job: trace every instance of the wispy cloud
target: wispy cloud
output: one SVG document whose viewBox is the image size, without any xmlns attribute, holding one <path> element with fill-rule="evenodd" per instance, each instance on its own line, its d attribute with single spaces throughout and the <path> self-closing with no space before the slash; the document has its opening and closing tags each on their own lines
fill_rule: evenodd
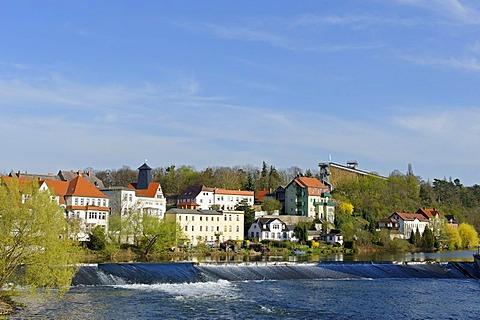
<svg viewBox="0 0 480 320">
<path fill-rule="evenodd" d="M 396 1 L 404 4 L 417 6 L 436 13 L 445 18 L 457 23 L 468 24 L 480 24 L 480 7 L 477 1 L 444 0 L 398 0 Z"/>
<path fill-rule="evenodd" d="M 404 55 L 399 58 L 412 63 L 420 65 L 445 67 L 475 72 L 480 71 L 480 61 L 476 57 L 464 58 L 431 58 L 410 56 Z"/>
</svg>

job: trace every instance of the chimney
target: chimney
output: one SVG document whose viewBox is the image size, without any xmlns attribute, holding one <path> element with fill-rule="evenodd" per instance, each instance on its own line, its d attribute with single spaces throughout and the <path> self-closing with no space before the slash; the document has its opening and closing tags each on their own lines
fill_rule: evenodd
<svg viewBox="0 0 480 320">
<path fill-rule="evenodd" d="M 77 173 L 79 177 L 82 177 L 82 173 L 83 174 L 82 170 L 78 170 L 78 172 Z"/>
</svg>

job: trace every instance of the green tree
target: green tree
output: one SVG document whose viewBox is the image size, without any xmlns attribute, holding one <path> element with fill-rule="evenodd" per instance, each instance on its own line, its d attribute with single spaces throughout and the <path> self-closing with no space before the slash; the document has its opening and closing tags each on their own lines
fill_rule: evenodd
<svg viewBox="0 0 480 320">
<path fill-rule="evenodd" d="M 430 229 L 429 227 L 426 227 L 424 231 L 423 237 L 423 248 L 427 250 L 432 250 L 434 247 L 435 241 L 433 233 Z"/>
<path fill-rule="evenodd" d="M 466 223 L 461 223 L 458 228 L 458 232 L 460 237 L 462 240 L 462 246 L 467 249 L 477 247 L 479 242 L 477 230 L 476 232 L 475 228 L 471 225 Z"/>
<path fill-rule="evenodd" d="M 251 208 L 246 200 L 242 200 L 235 208 L 235 210 L 244 212 L 244 231 L 246 238 L 247 236 L 248 230 L 252 224 L 255 220 L 255 211 Z"/>
<path fill-rule="evenodd" d="M 273 214 L 276 210 L 280 211 L 282 206 L 280 202 L 274 198 L 270 197 L 265 197 L 263 202 L 262 205 L 262 210 L 267 212 L 269 214 Z"/>
<path fill-rule="evenodd" d="M 443 231 L 442 235 L 444 239 L 444 245 L 450 250 L 462 249 L 463 248 L 462 239 L 457 228 L 449 227 L 451 226 L 446 226 Z"/>
<path fill-rule="evenodd" d="M 414 245 L 417 245 L 417 241 L 416 234 L 412 229 L 412 233 L 411 231 L 409 242 Z"/>
<path fill-rule="evenodd" d="M 144 214 L 142 218 L 142 238 L 141 242 L 146 258 L 153 252 L 164 252 L 176 246 L 178 239 L 184 238 L 183 232 L 177 223 L 163 220 L 157 217 L 146 214 Z"/>
<path fill-rule="evenodd" d="M 87 242 L 87 246 L 90 250 L 101 251 L 99 250 L 104 250 L 106 246 L 106 235 L 104 230 L 101 226 L 97 226 L 93 228 L 89 234 L 89 241 Z"/>
<path fill-rule="evenodd" d="M 63 290 L 68 290 L 75 271 L 73 257 L 69 254 L 65 232 L 68 228 L 63 211 L 56 203 L 52 202 L 49 191 L 39 191 L 38 182 L 20 184 L 16 178 L 0 185 L 0 288 L 3 288 L 6 283 L 12 281 L 13 276 L 16 275 L 16 281 L 35 287 L 57 287 Z M 20 267 L 24 267 L 21 273 L 17 272 Z"/>
<path fill-rule="evenodd" d="M 417 227 L 415 232 L 416 244 L 416 245 L 421 247 L 423 245 L 422 240 L 422 234 L 420 232 L 418 227 Z"/>
</svg>

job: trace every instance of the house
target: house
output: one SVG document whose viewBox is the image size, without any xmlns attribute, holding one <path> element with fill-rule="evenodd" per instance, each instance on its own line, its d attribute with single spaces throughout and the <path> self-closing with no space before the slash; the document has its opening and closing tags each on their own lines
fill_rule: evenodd
<svg viewBox="0 0 480 320">
<path fill-rule="evenodd" d="M 320 219 L 323 223 L 327 222 L 333 224 L 335 218 L 334 205 L 328 187 L 326 186 L 316 178 L 304 177 L 295 177 L 287 186 L 285 190 L 285 210 L 287 215 L 292 215 L 305 216 L 314 219 Z"/>
<path fill-rule="evenodd" d="M 187 243 L 194 246 L 203 243 L 214 241 L 218 243 L 222 243 L 228 240 L 240 241 L 243 240 L 244 230 L 244 211 L 227 211 L 213 210 L 191 209 L 183 209 L 175 208 L 167 211 L 165 215 L 165 220 L 168 221 L 178 223 L 183 231 L 185 238 L 178 239 L 178 243 Z"/>
<path fill-rule="evenodd" d="M 396 220 L 398 223 L 399 232 L 402 234 L 404 239 L 409 239 L 413 231 L 414 233 L 418 230 L 422 235 L 426 227 L 429 227 L 429 220 L 427 217 L 420 213 L 396 212 L 394 212 L 389 218 Z"/>
<path fill-rule="evenodd" d="M 166 209 L 166 200 L 159 182 L 152 182 L 152 177 L 151 168 L 145 163 L 138 168 L 138 175 L 137 182 L 133 182 L 128 185 L 128 187 L 113 187 L 101 189 L 109 198 L 111 200 L 112 212 L 124 215 L 128 213 L 137 212 L 141 215 L 148 214 L 163 219 Z"/>
<path fill-rule="evenodd" d="M 455 219 L 453 215 L 446 215 L 444 216 L 445 218 L 447 223 L 447 227 L 448 226 L 452 228 L 458 228 L 459 224 L 459 222 Z"/>
<path fill-rule="evenodd" d="M 65 216 L 70 225 L 69 234 L 69 238 L 79 241 L 88 241 L 88 235 L 93 228 L 100 225 L 108 233 L 109 200 L 106 195 L 99 191 L 94 184 L 90 183 L 82 177 L 82 173 L 80 171 L 76 177 L 70 181 L 64 181 L 53 179 L 40 180 L 41 177 L 30 178 L 3 177 L 4 182 L 10 179 L 18 179 L 19 183 L 38 183 L 39 190 L 51 193 L 51 199 L 61 207 L 65 212 Z"/>
<path fill-rule="evenodd" d="M 344 239 L 343 241 L 343 237 L 341 234 L 340 230 L 332 230 L 328 233 L 324 234 L 322 234 L 321 239 L 327 243 L 328 244 L 332 244 L 343 245 Z"/>
<path fill-rule="evenodd" d="M 285 240 L 295 241 L 297 240 L 294 234 L 294 225 L 288 225 L 278 218 L 257 218 L 252 224 L 249 228 L 247 235 L 251 238 L 255 238 L 260 241 L 265 240 L 276 240 L 280 241 Z"/>
<path fill-rule="evenodd" d="M 210 210 L 214 209 L 231 211 L 235 210 L 237 205 L 244 201 L 251 207 L 254 203 L 254 191 L 231 190 L 216 188 L 212 188 L 199 184 L 190 186 L 180 193 L 177 199 L 177 205 L 186 202 L 194 202 L 198 204 L 201 210 Z"/>
<path fill-rule="evenodd" d="M 435 236 L 439 236 L 441 231 L 442 230 L 445 223 L 445 221 L 441 216 L 440 212 L 439 212 L 434 208 L 424 208 L 417 209 L 416 213 L 422 214 L 424 216 L 429 219 L 429 226 L 430 228 L 433 232 Z"/>
<path fill-rule="evenodd" d="M 82 173 L 80 171 L 77 177 L 67 182 L 64 196 L 67 221 L 79 221 L 78 230 L 68 235 L 73 239 L 79 241 L 88 241 L 88 235 L 94 227 L 101 226 L 108 234 L 108 221 L 110 209 L 109 204 L 109 198 L 94 185 L 82 177 Z M 57 190 L 61 192 L 62 188 L 59 186 Z"/>
</svg>

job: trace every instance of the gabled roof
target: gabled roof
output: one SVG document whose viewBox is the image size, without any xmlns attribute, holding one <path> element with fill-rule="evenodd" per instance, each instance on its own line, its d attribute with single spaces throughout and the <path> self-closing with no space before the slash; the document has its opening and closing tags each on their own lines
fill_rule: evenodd
<svg viewBox="0 0 480 320">
<path fill-rule="evenodd" d="M 427 218 L 433 218 L 438 215 L 439 217 L 440 215 L 440 213 L 434 208 L 419 208 L 416 213 L 418 213 L 423 215 Z"/>
<path fill-rule="evenodd" d="M 129 189 L 132 189 L 136 191 L 136 195 L 138 196 L 142 196 L 146 197 L 155 198 L 158 190 L 160 186 L 160 182 L 152 182 L 148 185 L 148 189 L 136 189 L 137 183 L 130 183 L 128 186 Z"/>
<path fill-rule="evenodd" d="M 391 217 L 392 217 L 395 215 L 396 215 L 405 221 L 412 221 L 416 219 L 417 219 L 420 221 L 427 222 L 430 220 L 427 218 L 422 214 L 417 213 L 399 212 L 394 212 Z"/>
<path fill-rule="evenodd" d="M 298 177 L 293 180 L 292 181 L 290 184 L 295 183 L 302 188 L 307 188 L 311 187 L 318 188 L 327 189 L 328 191 L 328 187 L 324 185 L 321 181 L 316 178 L 304 177 Z"/>
<path fill-rule="evenodd" d="M 286 225 L 285 224 L 281 219 L 277 218 L 258 218 L 252 223 L 257 223 L 259 226 L 261 230 L 271 231 L 270 230 L 270 224 L 275 221 L 278 220 L 282 225 Z"/>
<path fill-rule="evenodd" d="M 67 181 L 51 180 L 46 180 L 42 182 L 45 183 L 49 189 L 53 191 L 58 197 L 59 195 L 59 201 L 62 205 L 63 204 L 65 203 L 65 199 L 64 197 L 66 194 L 69 183 Z"/>
<path fill-rule="evenodd" d="M 90 183 L 85 179 L 81 176 L 77 176 L 77 177 L 70 181 L 67 188 L 65 195 L 68 196 L 79 196 L 83 197 L 102 198 L 109 198 L 105 194 L 98 189 L 94 184 Z"/>
<path fill-rule="evenodd" d="M 99 188 L 104 188 L 104 186 L 103 181 L 98 178 L 92 173 L 90 171 L 84 172 L 80 171 L 82 170 L 77 171 L 69 170 L 71 171 L 61 170 L 58 173 L 58 175 L 59 179 L 65 181 L 70 181 L 80 175 L 88 182 L 93 184 Z"/>
<path fill-rule="evenodd" d="M 195 198 L 200 192 L 204 191 L 213 192 L 214 190 L 213 188 L 209 188 L 201 184 L 196 184 L 198 185 L 193 185 L 189 186 L 183 191 L 178 195 L 179 200 L 180 199 L 185 198 Z"/>
</svg>

